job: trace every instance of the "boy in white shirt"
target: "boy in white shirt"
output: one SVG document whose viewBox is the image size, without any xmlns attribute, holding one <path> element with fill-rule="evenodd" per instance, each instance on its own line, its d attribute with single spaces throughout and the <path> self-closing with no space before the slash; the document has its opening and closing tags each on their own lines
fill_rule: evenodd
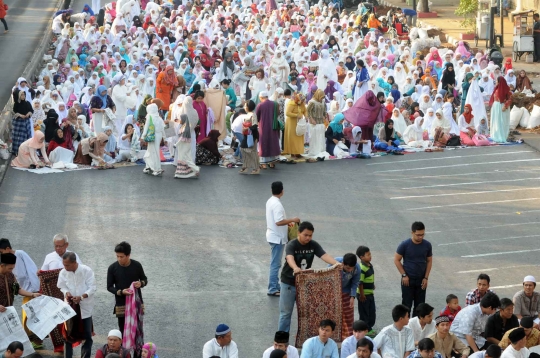
<svg viewBox="0 0 540 358">
<path fill-rule="evenodd" d="M 510 332 L 509 337 L 511 344 L 504 351 L 501 356 L 501 358 L 528 358 L 530 353 L 526 347 L 526 335 L 523 327 L 519 327 Z"/>
</svg>

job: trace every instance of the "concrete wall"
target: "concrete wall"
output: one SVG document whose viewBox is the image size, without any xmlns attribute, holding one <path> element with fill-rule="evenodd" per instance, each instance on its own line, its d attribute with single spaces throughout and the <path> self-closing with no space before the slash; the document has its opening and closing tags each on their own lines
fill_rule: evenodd
<svg viewBox="0 0 540 358">
<path fill-rule="evenodd" d="M 538 12 L 540 11 L 540 0 L 522 0 L 523 2 L 523 7 L 525 10 L 534 9 Z"/>
</svg>

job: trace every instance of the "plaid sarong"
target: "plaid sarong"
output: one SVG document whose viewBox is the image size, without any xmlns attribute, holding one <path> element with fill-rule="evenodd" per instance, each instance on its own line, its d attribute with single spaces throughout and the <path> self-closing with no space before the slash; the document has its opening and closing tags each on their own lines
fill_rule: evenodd
<svg viewBox="0 0 540 358">
<path fill-rule="evenodd" d="M 307 339 L 318 335 L 318 330 L 321 320 L 330 319 L 336 323 L 336 327 L 331 338 L 336 342 L 340 342 L 342 337 L 342 299 L 341 270 L 335 265 L 329 268 L 314 270 L 305 270 L 296 275 L 295 279 L 295 283 L 297 294 L 296 299 L 298 315 L 298 331 L 295 344 L 296 348 L 301 348 L 303 344 Z"/>
<path fill-rule="evenodd" d="M 129 289 L 133 291 L 133 295 L 126 296 L 125 315 L 125 320 L 123 336 L 123 346 L 128 350 L 133 349 L 135 357 L 141 356 L 142 348 L 144 344 L 143 321 L 143 315 L 144 315 L 142 302 L 139 290 L 134 287 L 134 283 L 132 283 Z"/>
<path fill-rule="evenodd" d="M 58 277 L 60 272 L 63 269 L 58 269 L 54 270 L 40 271 L 39 270 L 38 275 L 40 282 L 40 292 L 45 295 L 57 298 L 63 300 L 64 296 L 63 294 L 57 286 Z M 54 348 L 54 352 L 63 352 L 64 348 L 64 340 L 62 336 L 61 329 L 64 324 L 60 324 L 52 330 L 49 335 L 52 341 Z"/>
<path fill-rule="evenodd" d="M 31 130 L 30 119 L 21 120 L 15 117 L 12 121 L 13 128 L 12 137 L 12 151 L 16 154 L 18 154 L 18 151 L 21 144 L 30 138 L 31 134 Z"/>
</svg>

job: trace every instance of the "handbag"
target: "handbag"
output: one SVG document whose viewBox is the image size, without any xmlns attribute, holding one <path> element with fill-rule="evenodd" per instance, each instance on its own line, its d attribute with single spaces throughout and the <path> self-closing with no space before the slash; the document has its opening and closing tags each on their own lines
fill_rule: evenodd
<svg viewBox="0 0 540 358">
<path fill-rule="evenodd" d="M 456 135 L 453 136 L 452 135 L 448 141 L 447 140 L 446 146 L 460 146 L 461 144 L 460 137 Z"/>
<path fill-rule="evenodd" d="M 254 141 L 253 136 L 252 134 L 248 134 L 247 137 L 247 147 L 250 148 L 254 146 Z"/>
<path fill-rule="evenodd" d="M 155 140 L 155 125 L 154 127 L 152 116 L 150 116 L 148 125 L 148 129 L 144 139 L 145 142 L 154 142 Z"/>
<path fill-rule="evenodd" d="M 304 116 L 298 120 L 296 128 L 296 135 L 299 136 L 304 136 L 306 132 L 307 128 L 307 122 Z"/>
</svg>

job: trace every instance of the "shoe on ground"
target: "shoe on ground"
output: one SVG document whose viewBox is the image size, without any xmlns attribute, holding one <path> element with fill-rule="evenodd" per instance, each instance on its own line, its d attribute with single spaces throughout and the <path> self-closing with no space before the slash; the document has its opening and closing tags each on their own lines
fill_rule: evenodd
<svg viewBox="0 0 540 358">
<path fill-rule="evenodd" d="M 34 349 L 35 350 L 39 350 L 44 348 L 44 345 L 42 344 L 37 343 L 33 342 L 31 342 L 32 346 Z"/>
</svg>

